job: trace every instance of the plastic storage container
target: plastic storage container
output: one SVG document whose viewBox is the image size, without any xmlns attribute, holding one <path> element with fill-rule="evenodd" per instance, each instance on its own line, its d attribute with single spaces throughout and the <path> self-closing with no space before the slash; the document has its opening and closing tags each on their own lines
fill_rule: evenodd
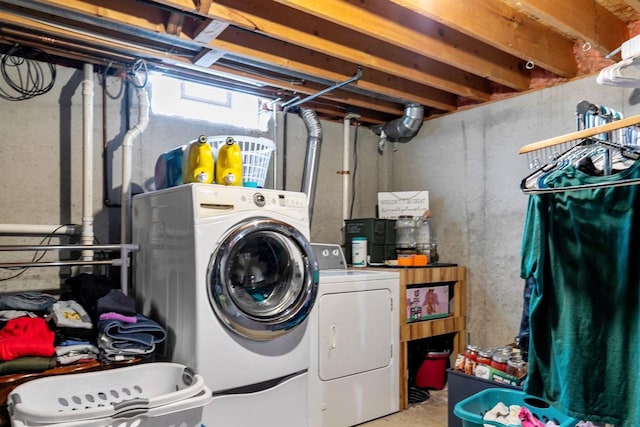
<svg viewBox="0 0 640 427">
<path fill-rule="evenodd" d="M 429 388 L 431 389 L 440 390 L 444 388 L 446 383 L 446 377 L 447 363 L 449 356 L 449 352 L 428 352 L 423 362 L 417 372 L 415 382 L 416 386 L 420 388 Z"/>
<path fill-rule="evenodd" d="M 7 397 L 7 407 L 13 427 L 31 426 L 86 427 L 131 425 L 140 426 L 179 425 L 186 427 L 200 426 L 202 409 L 212 398 L 210 389 L 205 386 L 203 378 L 184 366 L 179 364 L 159 362 L 93 372 L 54 376 L 37 379 L 18 386 Z"/>
<path fill-rule="evenodd" d="M 517 405 L 525 407 L 537 418 L 544 423 L 548 421 L 553 421 L 561 427 L 573 427 L 580 421 L 565 415 L 549 405 L 549 403 L 539 398 L 517 390 L 493 388 L 484 390 L 469 397 L 457 403 L 454 409 L 454 414 L 462 420 L 463 427 L 482 427 L 486 425 L 505 426 L 499 422 L 483 420 L 483 415 L 494 407 L 497 403 L 501 402 L 508 406 L 513 405 Z"/>
</svg>

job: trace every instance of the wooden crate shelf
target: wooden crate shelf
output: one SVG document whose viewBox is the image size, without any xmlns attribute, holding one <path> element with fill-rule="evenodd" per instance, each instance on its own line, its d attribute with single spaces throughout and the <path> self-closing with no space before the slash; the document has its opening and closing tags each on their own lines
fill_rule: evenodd
<svg viewBox="0 0 640 427">
<path fill-rule="evenodd" d="M 410 267 L 397 269 L 400 273 L 400 339 L 399 363 L 400 375 L 400 410 L 408 409 L 408 383 L 409 379 L 408 364 L 408 343 L 412 341 L 432 337 L 448 334 L 454 334 L 453 345 L 453 356 L 463 351 L 466 345 L 466 287 L 465 283 L 466 271 L 464 267 L 458 266 L 429 266 L 422 268 Z M 452 284 L 453 296 L 449 316 L 447 317 L 408 323 L 406 319 L 406 292 L 407 286 L 416 285 L 441 284 Z"/>
</svg>

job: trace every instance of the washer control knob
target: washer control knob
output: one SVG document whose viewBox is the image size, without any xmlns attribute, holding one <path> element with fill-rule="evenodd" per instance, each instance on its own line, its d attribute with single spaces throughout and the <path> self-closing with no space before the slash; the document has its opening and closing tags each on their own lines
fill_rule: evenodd
<svg viewBox="0 0 640 427">
<path fill-rule="evenodd" d="M 263 194 L 259 193 L 255 193 L 253 197 L 253 200 L 255 204 L 259 207 L 264 207 L 266 203 L 266 200 Z"/>
</svg>

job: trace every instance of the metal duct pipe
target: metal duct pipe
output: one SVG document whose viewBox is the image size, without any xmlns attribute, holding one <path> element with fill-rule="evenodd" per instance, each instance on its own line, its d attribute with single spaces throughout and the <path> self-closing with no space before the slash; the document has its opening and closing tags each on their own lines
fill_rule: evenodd
<svg viewBox="0 0 640 427">
<path fill-rule="evenodd" d="M 307 147 L 301 191 L 307 194 L 307 202 L 309 213 L 309 218 L 310 224 L 312 218 L 318 172 L 319 158 L 322 140 L 322 128 L 317 114 L 312 110 L 304 108 L 299 108 L 299 115 L 302 119 L 308 131 Z"/>
<path fill-rule="evenodd" d="M 381 137 L 378 149 L 381 154 L 384 146 L 387 141 L 404 143 L 410 141 L 417 133 L 423 123 L 424 109 L 421 105 L 413 103 L 406 106 L 404 114 L 402 117 L 393 120 L 382 125 L 379 133 Z"/>
</svg>

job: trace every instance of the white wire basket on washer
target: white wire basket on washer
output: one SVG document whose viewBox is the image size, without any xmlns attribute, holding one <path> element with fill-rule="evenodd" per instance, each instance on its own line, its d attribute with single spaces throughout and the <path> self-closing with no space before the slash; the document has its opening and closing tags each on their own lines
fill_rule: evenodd
<svg viewBox="0 0 640 427">
<path fill-rule="evenodd" d="M 220 135 L 216 136 L 208 136 L 207 139 L 212 147 L 214 154 L 218 152 L 219 147 L 223 145 L 228 137 L 232 137 L 239 145 L 241 150 L 243 162 L 243 182 L 245 186 L 252 186 L 263 187 L 266 179 L 272 153 L 274 152 L 276 147 L 274 142 L 269 139 L 261 137 L 238 136 L 230 135 Z"/>
<path fill-rule="evenodd" d="M 7 407 L 13 427 L 33 426 L 44 427 L 148 427 L 176 425 L 194 427 L 201 425 L 202 409 L 212 398 L 211 391 L 205 385 L 202 377 L 183 365 L 165 362 L 158 362 L 92 372 L 61 375 L 41 378 L 19 385 L 7 397 Z"/>
</svg>

